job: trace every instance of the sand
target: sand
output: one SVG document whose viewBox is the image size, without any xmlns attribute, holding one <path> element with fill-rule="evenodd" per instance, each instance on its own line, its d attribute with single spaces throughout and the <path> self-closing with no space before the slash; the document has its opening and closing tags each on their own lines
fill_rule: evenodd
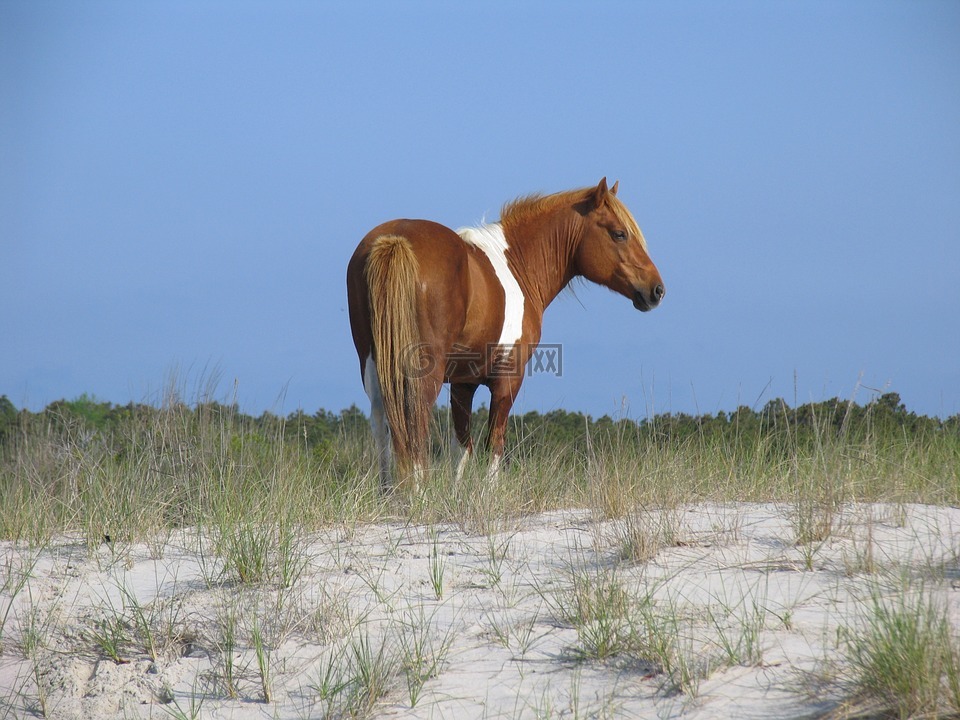
<svg viewBox="0 0 960 720">
<path fill-rule="evenodd" d="M 0 544 L 0 717 L 103 718 L 303 718 L 349 716 L 420 718 L 646 717 L 721 718 L 811 717 L 829 710 L 850 691 L 846 649 L 876 597 L 903 598 L 919 592 L 946 609 L 955 630 L 960 626 L 960 509 L 917 505 L 848 507 L 833 517 L 829 538 L 798 546 L 795 508 L 787 504 L 694 505 L 640 518 L 668 543 L 643 563 L 623 541 L 637 523 L 597 519 L 587 510 L 557 511 L 505 522 L 497 533 L 480 534 L 450 525 L 379 524 L 336 528 L 296 539 L 289 587 L 276 580 L 243 584 L 214 550 L 212 539 L 195 531 L 175 531 L 148 544 L 89 546 L 65 536 L 36 551 L 7 542 Z"/>
</svg>

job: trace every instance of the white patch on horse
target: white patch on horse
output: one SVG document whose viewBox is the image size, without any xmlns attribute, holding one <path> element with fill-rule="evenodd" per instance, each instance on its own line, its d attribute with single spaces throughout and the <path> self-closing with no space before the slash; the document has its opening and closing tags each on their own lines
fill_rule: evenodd
<svg viewBox="0 0 960 720">
<path fill-rule="evenodd" d="M 516 344 L 521 339 L 524 307 L 524 295 L 510 268 L 505 254 L 508 247 L 501 223 L 493 223 L 470 228 L 461 228 L 457 232 L 465 242 L 481 250 L 487 256 L 504 291 L 505 297 L 503 326 L 498 343 L 502 349 L 507 350 Z"/>
<path fill-rule="evenodd" d="M 462 447 L 454 434 L 451 444 L 452 457 L 456 459 L 455 481 L 459 483 L 462 479 L 468 463 L 472 454 L 468 448 Z"/>
</svg>

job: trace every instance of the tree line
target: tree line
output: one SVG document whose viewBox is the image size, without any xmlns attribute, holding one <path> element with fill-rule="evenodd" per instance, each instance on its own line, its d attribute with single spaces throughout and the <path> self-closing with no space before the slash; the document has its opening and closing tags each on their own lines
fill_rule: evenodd
<svg viewBox="0 0 960 720">
<path fill-rule="evenodd" d="M 555 410 L 543 414 L 535 411 L 510 416 L 510 444 L 533 439 L 538 446 L 582 450 L 594 443 L 605 441 L 659 443 L 697 441 L 748 442 L 760 436 L 782 438 L 799 445 L 828 438 L 895 437 L 900 440 L 927 439 L 937 435 L 960 439 L 960 413 L 944 419 L 919 415 L 906 409 L 897 392 L 887 392 L 863 404 L 837 398 L 791 407 L 784 399 L 773 399 L 759 409 L 742 406 L 731 412 L 720 411 L 714 414 L 661 413 L 644 419 L 594 417 L 577 411 Z M 54 401 L 38 412 L 16 408 L 6 395 L 0 397 L 0 448 L 28 441 L 38 433 L 53 434 L 69 432 L 92 437 L 120 433 L 132 427 L 157 422 L 173 411 L 198 423 L 218 423 L 233 433 L 248 434 L 300 444 L 312 452 L 323 452 L 345 439 L 365 441 L 369 432 L 367 416 L 355 405 L 337 412 L 321 409 L 312 414 L 299 409 L 283 417 L 266 411 L 257 416 L 242 412 L 237 404 L 169 402 L 159 406 L 144 403 L 112 404 L 84 394 L 75 399 Z M 439 452 L 451 439 L 449 410 L 438 406 L 433 427 L 435 452 Z M 489 410 L 483 405 L 474 412 L 475 443 L 481 444 Z"/>
</svg>

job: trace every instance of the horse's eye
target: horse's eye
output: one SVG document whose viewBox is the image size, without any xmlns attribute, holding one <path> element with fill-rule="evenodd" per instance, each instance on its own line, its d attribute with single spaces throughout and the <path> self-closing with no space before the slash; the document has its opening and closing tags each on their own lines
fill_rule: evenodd
<svg viewBox="0 0 960 720">
<path fill-rule="evenodd" d="M 627 236 L 626 232 L 621 230 L 611 231 L 611 235 L 614 240 L 618 242 L 622 242 L 626 240 Z"/>
</svg>

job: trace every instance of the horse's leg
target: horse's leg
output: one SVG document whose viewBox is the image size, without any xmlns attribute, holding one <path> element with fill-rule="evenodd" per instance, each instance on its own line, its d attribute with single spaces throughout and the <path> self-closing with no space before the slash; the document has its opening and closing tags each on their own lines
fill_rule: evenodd
<svg viewBox="0 0 960 720">
<path fill-rule="evenodd" d="M 491 403 L 489 419 L 488 445 L 491 455 L 491 459 L 487 474 L 489 478 L 494 478 L 498 475 L 504 451 L 507 422 L 509 415 L 523 377 L 521 376 L 512 383 L 513 378 L 504 378 L 499 382 L 491 386 Z"/>
<path fill-rule="evenodd" d="M 371 356 L 367 357 L 364 368 L 364 388 L 371 402 L 371 415 L 370 419 L 379 466 L 379 476 L 382 489 L 386 492 L 392 489 L 393 485 L 391 469 L 391 447 L 382 394 L 376 363 Z"/>
<path fill-rule="evenodd" d="M 460 454 L 457 462 L 455 479 L 461 481 L 467 462 L 472 454 L 473 446 L 470 430 L 472 409 L 472 404 L 478 385 L 472 384 L 457 383 L 451 385 L 450 393 L 452 414 L 455 434 L 454 449 Z"/>
<path fill-rule="evenodd" d="M 430 425 L 433 415 L 433 411 L 443 383 L 443 364 L 437 363 L 437 367 L 431 370 L 422 378 L 419 401 L 425 412 L 417 414 L 423 423 L 415 430 L 424 441 L 416 444 L 421 451 L 412 459 L 413 480 L 415 484 L 414 489 L 418 491 L 426 475 L 427 463 L 429 455 L 430 437 Z M 434 357 L 440 355 L 435 353 Z"/>
</svg>

